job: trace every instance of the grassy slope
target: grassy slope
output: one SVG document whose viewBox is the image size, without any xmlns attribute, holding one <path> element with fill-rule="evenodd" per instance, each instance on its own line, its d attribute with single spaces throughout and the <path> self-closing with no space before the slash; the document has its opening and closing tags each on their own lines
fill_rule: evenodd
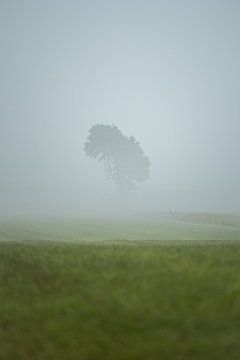
<svg viewBox="0 0 240 360">
<path fill-rule="evenodd" d="M 239 240 L 238 222 L 230 225 L 212 223 L 212 218 L 205 224 L 191 220 L 192 224 L 186 224 L 186 219 L 159 219 L 155 220 L 151 219 L 142 221 L 136 220 L 128 223 L 126 219 L 118 222 L 83 219 L 79 222 L 69 220 L 64 222 L 22 222 L 14 223 L 4 222 L 0 228 L 0 324 L 0 359 L 21 360 L 50 360 L 54 359 L 71 360 L 125 360 L 204 359 L 215 360 L 240 358 L 239 336 L 240 320 L 240 247 L 237 241 L 229 240 Z M 125 233 L 127 238 L 134 240 L 140 236 L 140 239 L 225 239 L 229 241 L 195 242 L 116 241 L 100 242 L 58 242 L 54 240 L 90 240 L 123 238 Z M 11 242 L 4 240 L 16 240 Z"/>
<path fill-rule="evenodd" d="M 0 221 L 0 241 L 13 240 L 59 240 L 63 241 L 108 240 L 117 240 L 121 239 L 130 240 L 240 240 L 240 216 L 231 216 L 212 214 L 180 214 L 172 215 L 157 213 L 135 214 L 119 217 L 113 216 L 111 218 L 102 216 L 94 218 L 92 217 L 83 216 L 77 219 L 58 219 L 36 220 Z"/>
</svg>

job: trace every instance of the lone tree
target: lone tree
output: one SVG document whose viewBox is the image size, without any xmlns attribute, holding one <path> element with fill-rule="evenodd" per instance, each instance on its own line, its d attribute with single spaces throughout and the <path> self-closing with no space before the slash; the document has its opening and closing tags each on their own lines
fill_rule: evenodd
<svg viewBox="0 0 240 360">
<path fill-rule="evenodd" d="M 102 163 L 106 174 L 109 179 L 115 182 L 120 191 L 132 191 L 136 188 L 134 182 L 143 182 L 149 178 L 150 161 L 144 154 L 139 142 L 137 142 L 133 136 L 129 138 L 123 135 L 116 125 L 111 125 L 95 124 L 89 131 L 89 134 L 86 141 L 84 150 L 86 155 L 91 157 Z"/>
</svg>

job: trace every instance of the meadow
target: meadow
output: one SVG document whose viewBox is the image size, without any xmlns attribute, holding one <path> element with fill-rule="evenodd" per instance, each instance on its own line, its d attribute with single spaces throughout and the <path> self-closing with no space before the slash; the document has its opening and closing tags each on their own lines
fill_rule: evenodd
<svg viewBox="0 0 240 360">
<path fill-rule="evenodd" d="M 113 360 L 204 359 L 215 360 L 240 358 L 240 217 L 236 215 L 206 214 L 177 214 L 143 213 L 130 216 L 82 216 L 78 218 L 24 219 L 1 220 L 0 228 L 0 360 L 7 360 L 82 360 Z"/>
</svg>

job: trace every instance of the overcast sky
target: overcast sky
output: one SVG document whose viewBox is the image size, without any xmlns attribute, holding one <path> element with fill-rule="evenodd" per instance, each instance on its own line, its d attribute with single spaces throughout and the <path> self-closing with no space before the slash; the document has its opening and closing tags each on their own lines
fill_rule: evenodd
<svg viewBox="0 0 240 360">
<path fill-rule="evenodd" d="M 41 0 L 0 0 L 0 67 L 1 71 L 0 88 L 0 214 L 37 212 L 74 211 L 112 206 L 113 185 L 106 181 L 102 167 L 84 155 L 83 145 L 90 127 L 97 123 L 115 123 L 127 137 L 133 135 L 140 142 L 144 152 L 151 160 L 151 178 L 144 184 L 139 185 L 139 197 L 135 207 L 166 210 L 170 207 L 178 211 L 207 211 L 240 212 L 240 98 L 240 0 L 171 1 L 153 0 L 94 0 Z"/>
</svg>

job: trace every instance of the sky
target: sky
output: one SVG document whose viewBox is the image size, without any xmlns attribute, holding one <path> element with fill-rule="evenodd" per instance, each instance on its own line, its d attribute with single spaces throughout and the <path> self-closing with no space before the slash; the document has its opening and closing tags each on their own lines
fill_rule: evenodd
<svg viewBox="0 0 240 360">
<path fill-rule="evenodd" d="M 163 1 L 159 0 L 83 0 L 0 0 L 0 74 L 0 215 L 17 214 L 72 212 L 117 207 L 114 186 L 106 178 L 102 167 L 92 159 L 86 157 L 83 150 L 89 129 L 96 123 L 115 124 L 127 136 L 134 136 L 140 143 L 151 162 L 150 180 L 138 185 L 138 198 L 132 208 L 166 211 L 170 208 L 176 211 L 219 212 L 240 212 L 240 138 L 240 2 L 236 0 L 182 0 Z M 123 200 L 120 206 L 131 206 Z"/>
</svg>

